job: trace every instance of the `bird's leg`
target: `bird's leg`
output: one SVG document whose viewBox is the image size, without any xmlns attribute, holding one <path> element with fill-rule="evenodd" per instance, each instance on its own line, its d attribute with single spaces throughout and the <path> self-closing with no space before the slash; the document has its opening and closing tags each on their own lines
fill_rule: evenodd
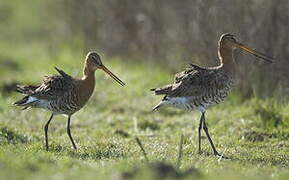
<svg viewBox="0 0 289 180">
<path fill-rule="evenodd" d="M 203 125 L 203 114 L 200 119 L 198 130 L 198 142 L 199 140 L 198 149 L 198 153 L 201 154 L 201 132 Z"/>
<path fill-rule="evenodd" d="M 201 119 L 203 119 L 203 128 L 210 143 L 214 153 L 214 155 L 221 156 L 216 149 L 211 138 L 209 134 L 208 129 L 206 125 L 205 118 L 205 112 L 203 112 L 202 115 Z"/>
<path fill-rule="evenodd" d="M 54 114 L 52 112 L 52 114 L 47 122 L 44 127 L 45 135 L 46 150 L 48 151 L 49 150 L 48 141 L 48 128 L 50 123 L 52 119 Z"/>
<path fill-rule="evenodd" d="M 71 135 L 70 128 L 70 121 L 71 117 L 69 114 L 68 118 L 67 127 L 67 132 L 72 144 L 74 149 L 77 150 L 77 148 Z"/>
</svg>

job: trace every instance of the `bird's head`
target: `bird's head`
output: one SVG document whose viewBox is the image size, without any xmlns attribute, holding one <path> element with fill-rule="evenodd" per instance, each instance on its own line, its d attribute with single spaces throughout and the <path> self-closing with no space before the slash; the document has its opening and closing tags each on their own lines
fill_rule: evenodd
<svg viewBox="0 0 289 180">
<path fill-rule="evenodd" d="M 235 44 L 237 41 L 234 35 L 227 33 L 223 34 L 222 34 L 219 41 L 219 45 L 221 43 L 226 44 L 226 45 L 231 47 L 235 47 Z"/>
<path fill-rule="evenodd" d="M 104 66 L 99 55 L 95 52 L 89 52 L 86 57 L 86 68 L 93 70 L 91 71 L 96 71 L 94 70 L 100 69 L 107 73 L 109 75 L 122 86 L 123 86 L 126 84 L 122 81 L 116 76 L 107 68 Z"/>
<path fill-rule="evenodd" d="M 228 33 L 224 33 L 220 38 L 219 43 L 219 48 L 221 45 L 222 44 L 228 47 L 234 48 L 238 48 L 246 52 L 248 52 L 253 55 L 266 61 L 272 63 L 274 58 L 267 55 L 263 53 L 257 51 L 243 44 L 236 40 L 235 36 L 231 34 Z"/>
<path fill-rule="evenodd" d="M 100 56 L 95 52 L 89 52 L 86 57 L 86 64 L 88 65 L 95 70 L 98 69 L 99 69 L 103 66 Z"/>
</svg>

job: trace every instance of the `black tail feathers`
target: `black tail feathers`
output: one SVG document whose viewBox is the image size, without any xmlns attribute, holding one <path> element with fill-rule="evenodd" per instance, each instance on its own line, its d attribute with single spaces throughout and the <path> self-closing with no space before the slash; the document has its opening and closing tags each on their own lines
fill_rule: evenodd
<svg viewBox="0 0 289 180">
<path fill-rule="evenodd" d="M 24 97 L 20 100 L 13 103 L 14 106 L 22 106 L 23 107 L 22 110 L 24 110 L 30 107 L 29 104 L 28 102 L 27 104 L 27 102 L 29 98 L 29 96 L 26 96 Z"/>
<path fill-rule="evenodd" d="M 28 102 L 29 96 L 26 96 L 20 100 L 13 103 L 13 105 L 20 106 L 26 104 L 27 100 Z"/>
</svg>

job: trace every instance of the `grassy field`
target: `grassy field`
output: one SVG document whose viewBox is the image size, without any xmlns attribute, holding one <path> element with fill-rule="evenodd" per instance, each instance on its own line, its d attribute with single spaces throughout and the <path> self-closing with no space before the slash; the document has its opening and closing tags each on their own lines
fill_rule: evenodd
<svg viewBox="0 0 289 180">
<path fill-rule="evenodd" d="M 56 73 L 52 67 L 56 66 L 75 76 L 81 76 L 84 54 L 77 54 L 67 50 L 62 50 L 56 57 L 47 56 L 38 45 L 32 45 L 13 54 L 7 47 L 2 49 L 0 80 L 2 92 L 0 100 L 0 169 L 1 179 L 102 179 L 190 179 L 194 178 L 209 179 L 289 179 L 289 105 L 273 99 L 251 99 L 245 101 L 239 97 L 237 91 L 233 92 L 226 102 L 210 109 L 207 114 L 207 120 L 212 137 L 219 151 L 230 158 L 229 160 L 219 159 L 213 156 L 209 143 L 204 136 L 203 147 L 204 152 L 201 156 L 197 152 L 197 130 L 200 114 L 196 112 L 190 112 L 172 109 L 164 109 L 158 112 L 152 113 L 151 108 L 162 98 L 152 96 L 148 89 L 166 84 L 173 80 L 173 73 L 166 71 L 164 67 L 147 64 L 138 64 L 120 59 L 103 60 L 106 65 L 128 85 L 122 88 L 102 72 L 96 71 L 97 82 L 95 92 L 86 107 L 72 117 L 72 133 L 79 149 L 74 152 L 66 133 L 66 118 L 58 115 L 52 122 L 49 129 L 50 151 L 45 151 L 43 126 L 50 116 L 49 112 L 37 109 L 22 111 L 12 106 L 12 102 L 19 99 L 21 95 L 9 92 L 9 85 L 14 82 L 35 83 L 41 80 L 42 76 Z M 182 134 L 184 135 L 183 156 L 180 167 L 177 168 L 178 145 Z M 147 152 L 150 163 L 147 163 L 134 138 L 136 135 L 140 138 L 144 147 Z"/>
</svg>

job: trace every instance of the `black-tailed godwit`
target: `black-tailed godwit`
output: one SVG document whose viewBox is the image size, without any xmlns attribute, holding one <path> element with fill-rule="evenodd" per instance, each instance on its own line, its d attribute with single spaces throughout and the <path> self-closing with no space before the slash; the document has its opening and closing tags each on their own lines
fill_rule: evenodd
<svg viewBox="0 0 289 180">
<path fill-rule="evenodd" d="M 45 138 L 46 150 L 50 149 L 49 148 L 48 143 L 48 128 L 53 116 L 59 114 L 63 114 L 68 116 L 67 128 L 67 132 L 72 144 L 75 150 L 77 148 L 71 135 L 70 128 L 70 124 L 71 116 L 85 105 L 91 96 L 94 90 L 95 84 L 95 78 L 94 74 L 97 69 L 101 69 L 108 74 L 122 86 L 126 84 L 123 82 L 104 66 L 99 55 L 94 52 L 89 52 L 86 57 L 84 65 L 83 75 L 81 79 L 74 78 L 67 74 L 63 71 L 55 67 L 55 68 L 59 75 L 54 75 L 45 77 L 42 83 L 38 86 L 17 86 L 17 91 L 27 96 L 24 97 L 24 98 L 14 103 L 13 105 L 25 107 L 22 109 L 33 108 L 41 108 L 46 109 L 52 112 L 51 116 L 47 122 L 44 127 L 45 134 Z"/>
<path fill-rule="evenodd" d="M 184 71 L 176 74 L 174 83 L 160 88 L 151 89 L 155 95 L 164 95 L 164 97 L 160 103 L 153 108 L 154 111 L 163 106 L 172 106 L 178 108 L 191 110 L 195 109 L 201 112 L 201 116 L 198 131 L 198 137 L 199 143 L 198 150 L 201 154 L 201 129 L 203 128 L 214 152 L 214 155 L 221 156 L 216 149 L 211 138 L 206 124 L 205 113 L 208 107 L 222 102 L 229 93 L 235 81 L 236 75 L 236 65 L 233 56 L 233 49 L 238 48 L 250 53 L 259 58 L 271 63 L 273 58 L 250 48 L 237 41 L 233 35 L 229 34 L 223 34 L 219 41 L 218 49 L 219 65 L 214 67 L 200 67 L 191 63 L 191 67 Z"/>
</svg>

